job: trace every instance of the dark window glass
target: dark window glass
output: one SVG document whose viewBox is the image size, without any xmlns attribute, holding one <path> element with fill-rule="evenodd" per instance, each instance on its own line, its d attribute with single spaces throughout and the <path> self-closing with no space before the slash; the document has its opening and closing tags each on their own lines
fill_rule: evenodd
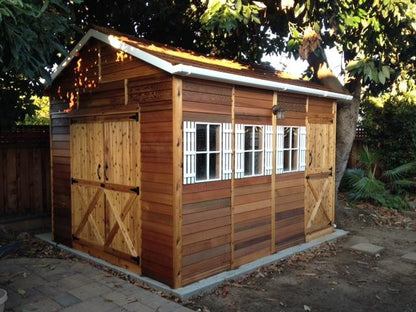
<svg viewBox="0 0 416 312">
<path fill-rule="evenodd" d="M 197 124 L 196 135 L 196 150 L 199 151 L 206 151 L 207 149 L 207 125 L 199 124 Z"/>
<path fill-rule="evenodd" d="M 209 179 L 215 179 L 219 178 L 219 167 L 220 169 L 219 162 L 219 153 L 213 153 L 209 155 L 209 175 Z"/>
<path fill-rule="evenodd" d="M 292 148 L 298 148 L 298 128 L 292 128 Z"/>
<path fill-rule="evenodd" d="M 249 126 L 246 126 L 245 129 L 245 145 L 244 149 L 247 150 L 251 150 L 252 148 L 252 141 L 253 131 L 253 127 Z"/>
<path fill-rule="evenodd" d="M 285 150 L 286 148 L 290 148 L 290 128 L 286 127 L 284 129 L 284 146 Z"/>
<path fill-rule="evenodd" d="M 261 174 L 263 170 L 262 171 L 263 167 L 262 156 L 263 152 L 255 152 L 254 167 L 254 174 Z"/>
<path fill-rule="evenodd" d="M 245 152 L 244 155 L 244 175 L 252 175 L 252 152 Z"/>
<path fill-rule="evenodd" d="M 263 147 L 263 141 L 262 128 L 260 127 L 255 127 L 255 149 L 262 149 Z"/>
<path fill-rule="evenodd" d="M 220 150 L 219 143 L 220 143 L 219 136 L 220 135 L 219 130 L 219 125 L 210 125 L 209 132 L 209 150 L 212 151 L 218 151 Z"/>
<path fill-rule="evenodd" d="M 298 168 L 298 150 L 292 150 L 292 159 L 291 170 L 297 170 Z"/>
<path fill-rule="evenodd" d="M 284 171 L 289 171 L 290 169 L 290 150 L 285 150 L 284 153 L 284 162 L 283 160 L 284 164 L 283 164 L 284 166 Z"/>
<path fill-rule="evenodd" d="M 205 154 L 197 154 L 196 157 L 196 180 L 206 180 L 207 178 L 207 158 L 206 160 L 207 154 L 203 153 Z"/>
</svg>

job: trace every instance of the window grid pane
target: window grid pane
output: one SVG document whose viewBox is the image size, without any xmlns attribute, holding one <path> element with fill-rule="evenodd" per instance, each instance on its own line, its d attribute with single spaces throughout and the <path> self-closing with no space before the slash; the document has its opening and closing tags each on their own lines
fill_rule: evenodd
<svg viewBox="0 0 416 312">
<path fill-rule="evenodd" d="M 201 182 L 201 181 L 218 180 L 220 177 L 221 167 L 220 163 L 221 155 L 221 129 L 219 124 L 197 124 L 196 153 L 196 181 Z"/>
<path fill-rule="evenodd" d="M 283 164 L 283 172 L 290 172 L 299 171 L 299 127 L 285 127 L 284 129 Z"/>
</svg>

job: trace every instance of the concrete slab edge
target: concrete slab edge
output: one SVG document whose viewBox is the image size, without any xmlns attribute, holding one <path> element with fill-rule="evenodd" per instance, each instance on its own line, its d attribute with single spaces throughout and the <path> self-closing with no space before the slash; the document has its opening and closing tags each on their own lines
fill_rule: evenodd
<svg viewBox="0 0 416 312">
<path fill-rule="evenodd" d="M 56 247 L 66 251 L 84 260 L 103 266 L 111 268 L 111 269 L 124 274 L 143 283 L 152 288 L 180 298 L 182 301 L 210 291 L 227 280 L 234 280 L 242 276 L 250 273 L 261 267 L 275 263 L 288 258 L 297 253 L 305 252 L 310 249 L 328 242 L 333 241 L 349 234 L 348 232 L 337 228 L 333 233 L 324 236 L 303 244 L 288 248 L 273 254 L 243 265 L 236 269 L 230 270 L 207 278 L 178 289 L 173 289 L 166 285 L 150 278 L 138 275 L 120 267 L 111 264 L 103 260 L 91 256 L 83 252 L 76 250 L 64 245 L 54 242 L 50 233 L 36 235 L 36 237 L 51 244 Z"/>
</svg>

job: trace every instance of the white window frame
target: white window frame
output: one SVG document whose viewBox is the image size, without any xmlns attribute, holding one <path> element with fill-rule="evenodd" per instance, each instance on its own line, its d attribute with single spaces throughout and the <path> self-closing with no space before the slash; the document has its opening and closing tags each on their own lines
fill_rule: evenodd
<svg viewBox="0 0 416 312">
<path fill-rule="evenodd" d="M 302 126 L 277 126 L 276 147 L 276 174 L 304 171 L 306 167 L 305 161 L 306 153 L 306 127 Z M 292 136 L 293 130 L 296 128 L 298 132 L 297 141 L 297 148 L 293 148 Z M 289 129 L 289 147 L 285 148 L 284 145 L 284 137 L 285 129 Z M 289 151 L 289 169 L 284 170 L 284 163 L 285 151 Z M 297 167 L 294 169 L 292 169 L 292 161 L 293 163 L 292 153 L 295 149 L 297 152 Z"/>
<path fill-rule="evenodd" d="M 242 169 L 238 178 L 245 178 L 250 177 L 263 176 L 265 172 L 265 125 L 250 125 L 244 124 L 240 126 L 240 132 L 242 129 L 242 134 L 239 151 L 242 155 L 236 158 L 236 162 L 242 162 L 235 166 Z M 251 127 L 253 132 L 252 143 L 252 149 L 248 150 L 245 150 L 245 127 Z M 251 166 L 252 170 L 251 174 L 245 174 L 244 170 L 245 166 L 245 153 L 250 152 L 252 153 L 252 162 Z M 255 130 L 254 132 L 255 127 L 260 127 L 261 129 L 262 149 L 255 149 Z M 257 174 L 253 172 L 255 167 L 255 156 L 254 158 L 256 152 L 261 152 L 261 157 L 262 171 Z"/>
<path fill-rule="evenodd" d="M 207 127 L 206 133 L 207 143 L 206 141 L 207 147 L 206 145 L 207 151 L 197 151 L 197 134 L 195 140 L 195 151 L 196 157 L 200 154 L 208 154 L 208 157 L 206 159 L 206 166 L 207 170 L 206 175 L 206 179 L 197 180 L 197 178 L 195 175 L 195 181 L 196 183 L 212 181 L 217 181 L 221 180 L 222 176 L 222 124 L 220 123 L 200 122 L 196 122 L 195 125 L 196 133 L 198 125 L 206 125 Z M 209 174 L 210 170 L 209 163 L 209 155 L 218 153 L 219 157 L 218 163 L 219 169 L 218 177 L 214 179 L 210 179 Z M 219 142 L 218 143 L 219 150 L 214 151 L 210 151 L 209 148 L 210 137 L 209 136 L 210 132 L 209 130 L 210 126 L 218 126 L 219 128 L 218 138 Z M 195 160 L 195 173 L 197 170 L 197 165 Z"/>
</svg>

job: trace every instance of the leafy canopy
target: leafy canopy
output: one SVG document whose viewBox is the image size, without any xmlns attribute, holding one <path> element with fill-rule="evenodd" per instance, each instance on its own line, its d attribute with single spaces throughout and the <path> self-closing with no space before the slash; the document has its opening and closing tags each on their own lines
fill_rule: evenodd
<svg viewBox="0 0 416 312">
<path fill-rule="evenodd" d="M 315 75 L 318 64 L 313 63 L 325 61 L 323 47 L 336 47 L 340 52 L 344 52 L 347 82 L 356 79 L 360 80 L 374 92 L 378 92 L 394 82 L 402 85 L 402 89 L 415 72 L 416 50 L 416 4 L 411 0 L 350 0 L 326 1 L 322 0 L 274 1 L 210 0 L 202 19 L 206 28 L 210 29 L 215 36 L 219 36 L 223 34 L 249 36 L 245 31 L 248 22 L 261 24 L 262 32 L 268 36 L 266 42 L 270 44 L 265 51 L 279 53 L 286 51 L 297 57 L 305 37 L 305 30 L 313 30 L 318 36 L 311 44 L 319 43 L 309 50 L 313 56 L 308 61 L 315 70 Z M 316 48 L 321 45 L 322 49 Z"/>
<path fill-rule="evenodd" d="M 37 107 L 33 102 L 32 96 L 43 93 L 43 86 L 40 81 L 41 78 L 48 80 L 50 76 L 49 66 L 55 62 L 61 56 L 66 53 L 66 43 L 75 29 L 71 22 L 71 15 L 70 6 L 74 3 L 80 3 L 81 0 L 66 1 L 62 0 L 0 0 L 0 128 L 7 128 L 13 126 L 16 121 L 23 120 L 27 114 L 33 115 Z"/>
</svg>

